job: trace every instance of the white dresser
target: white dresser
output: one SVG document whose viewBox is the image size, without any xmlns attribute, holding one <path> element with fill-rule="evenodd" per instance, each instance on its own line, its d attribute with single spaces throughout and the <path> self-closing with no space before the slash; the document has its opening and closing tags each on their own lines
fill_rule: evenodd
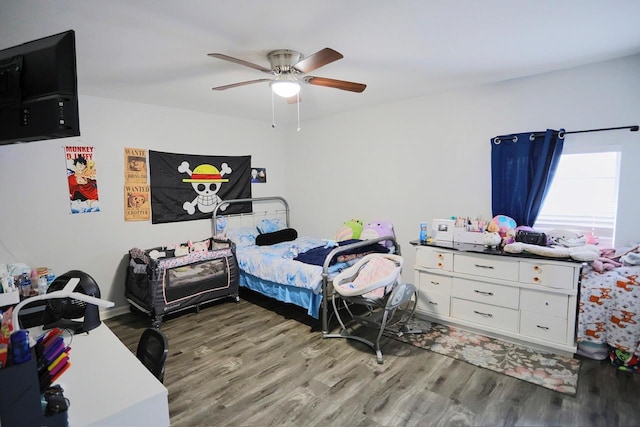
<svg viewBox="0 0 640 427">
<path fill-rule="evenodd" d="M 415 284 L 419 288 L 417 315 L 439 323 L 457 326 L 486 335 L 565 355 L 572 355 L 576 350 L 576 321 L 577 299 L 581 265 L 575 262 L 501 255 L 484 254 L 480 245 L 478 253 L 434 246 L 416 246 Z"/>
</svg>

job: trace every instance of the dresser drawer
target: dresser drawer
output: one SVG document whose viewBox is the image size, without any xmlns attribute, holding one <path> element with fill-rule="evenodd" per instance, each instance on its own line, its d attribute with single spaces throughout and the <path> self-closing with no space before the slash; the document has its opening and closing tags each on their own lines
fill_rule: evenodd
<svg viewBox="0 0 640 427">
<path fill-rule="evenodd" d="M 493 328 L 514 332 L 518 332 L 519 311 L 517 310 L 480 303 L 456 298 L 452 298 L 451 303 L 451 315 L 452 317 L 483 325 L 489 326 Z"/>
<path fill-rule="evenodd" d="M 522 289 L 520 295 L 520 309 L 551 316 L 566 319 L 568 310 L 568 296 L 564 295 L 551 294 L 534 290 Z"/>
<path fill-rule="evenodd" d="M 528 336 L 558 343 L 566 343 L 567 339 L 567 320 L 556 317 L 543 314 L 526 311 L 520 311 L 521 319 L 520 334 Z"/>
<path fill-rule="evenodd" d="M 442 316 L 450 316 L 450 296 L 447 294 L 442 294 L 435 292 L 418 292 L 418 298 L 416 310 L 428 313 L 430 313 Z"/>
<path fill-rule="evenodd" d="M 519 305 L 519 288 L 500 285 L 458 278 L 453 279 L 452 295 L 455 297 L 473 301 L 514 309 L 518 309 Z"/>
<path fill-rule="evenodd" d="M 418 247 L 416 254 L 416 264 L 421 267 L 440 269 L 446 271 L 453 271 L 453 253 L 444 250 L 440 250 L 436 248 Z"/>
<path fill-rule="evenodd" d="M 520 261 L 520 271 L 519 280 L 520 282 L 544 286 L 556 288 L 571 289 L 575 287 L 574 273 L 576 269 L 572 266 L 566 265 L 560 265 L 542 262 Z"/>
<path fill-rule="evenodd" d="M 452 277 L 448 276 L 444 276 L 430 273 L 422 271 L 417 271 L 416 274 L 417 278 L 416 282 L 418 283 L 420 292 L 432 292 L 443 293 L 449 295 L 451 292 L 452 281 Z"/>
<path fill-rule="evenodd" d="M 517 262 L 502 260 L 497 256 L 484 257 L 465 254 L 455 254 L 454 271 L 456 272 L 491 278 L 495 278 L 513 281 L 518 281 L 518 269 L 519 267 Z"/>
</svg>

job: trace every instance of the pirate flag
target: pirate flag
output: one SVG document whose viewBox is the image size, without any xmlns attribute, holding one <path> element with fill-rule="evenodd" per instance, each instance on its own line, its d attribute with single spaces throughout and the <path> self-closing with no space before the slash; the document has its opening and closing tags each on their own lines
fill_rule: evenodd
<svg viewBox="0 0 640 427">
<path fill-rule="evenodd" d="M 211 156 L 193 155 L 159 152 L 149 150 L 149 159 L 152 220 L 152 224 L 211 218 L 216 205 L 227 199 L 251 198 L 251 156 Z M 251 204 L 240 204 L 222 208 L 217 212 L 224 214 L 251 212 Z"/>
</svg>

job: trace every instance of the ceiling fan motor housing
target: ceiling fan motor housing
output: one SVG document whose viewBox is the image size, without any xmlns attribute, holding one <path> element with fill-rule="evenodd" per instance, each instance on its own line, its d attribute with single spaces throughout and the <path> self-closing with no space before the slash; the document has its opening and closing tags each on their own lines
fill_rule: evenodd
<svg viewBox="0 0 640 427">
<path fill-rule="evenodd" d="M 295 72 L 293 66 L 305 57 L 299 52 L 293 50 L 283 49 L 272 51 L 267 54 L 267 57 L 270 63 L 272 70 L 278 74 Z"/>
</svg>

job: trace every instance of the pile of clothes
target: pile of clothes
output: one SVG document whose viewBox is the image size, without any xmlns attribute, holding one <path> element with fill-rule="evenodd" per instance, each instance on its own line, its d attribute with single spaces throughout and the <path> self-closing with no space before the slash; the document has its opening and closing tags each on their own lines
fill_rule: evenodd
<svg viewBox="0 0 640 427">
<path fill-rule="evenodd" d="M 601 249 L 600 257 L 593 261 L 592 266 L 596 271 L 601 273 L 605 271 L 609 271 L 621 266 L 626 265 L 633 266 L 640 265 L 640 245 L 635 245 L 630 249 L 626 249 L 618 252 L 614 249 Z"/>
</svg>

